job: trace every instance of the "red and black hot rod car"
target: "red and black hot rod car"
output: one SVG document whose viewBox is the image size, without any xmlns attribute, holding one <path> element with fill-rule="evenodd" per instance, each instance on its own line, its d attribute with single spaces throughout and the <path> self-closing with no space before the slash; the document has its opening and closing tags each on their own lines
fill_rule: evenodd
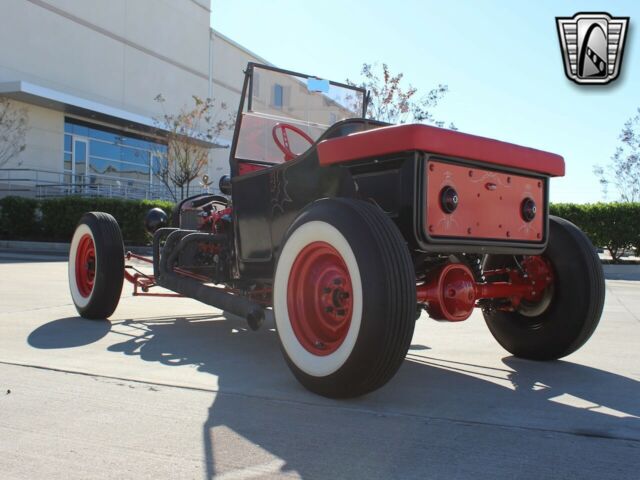
<svg viewBox="0 0 640 480">
<path fill-rule="evenodd" d="M 108 318 L 119 302 L 124 277 L 134 284 L 134 294 L 151 295 L 150 288 L 157 286 L 246 318 L 253 329 L 260 327 L 266 309 L 272 309 L 284 357 L 297 379 L 309 390 L 328 397 L 353 397 L 379 388 L 395 374 L 408 351 L 416 320 L 423 308 L 435 320 L 456 321 L 466 320 L 476 307 L 481 308 L 490 332 L 505 349 L 519 357 L 546 361 L 565 356 L 582 347 L 597 326 L 603 309 L 605 289 L 602 269 L 591 242 L 574 224 L 548 214 L 549 178 L 565 174 L 562 156 L 449 130 L 418 124 L 393 126 L 364 118 L 368 99 L 365 90 L 263 65 L 248 64 L 230 155 L 231 174 L 220 179 L 221 195 L 203 194 L 181 201 L 174 212 L 171 228 L 165 225 L 163 212 L 151 211 L 146 221 L 153 235 L 153 275 L 131 269 L 117 222 L 109 214 L 93 212 L 83 216 L 72 239 L 69 262 L 70 290 L 79 314 L 88 318 Z"/>
</svg>

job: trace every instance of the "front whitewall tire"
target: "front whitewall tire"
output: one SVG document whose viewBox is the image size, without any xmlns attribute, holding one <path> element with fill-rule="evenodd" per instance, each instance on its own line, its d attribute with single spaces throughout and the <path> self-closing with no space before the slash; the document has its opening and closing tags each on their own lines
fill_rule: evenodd
<svg viewBox="0 0 640 480">
<path fill-rule="evenodd" d="M 69 285 L 72 298 L 75 305 L 80 308 L 85 308 L 89 303 L 94 293 L 95 289 L 93 289 L 87 297 L 81 295 L 77 282 L 76 271 L 77 252 L 80 241 L 85 235 L 89 235 L 95 246 L 95 239 L 91 230 L 86 224 L 79 224 L 75 231 L 71 241 L 68 265 Z M 96 272 L 98 269 L 98 261 L 96 257 Z"/>
<path fill-rule="evenodd" d="M 109 214 L 102 212 L 88 212 L 82 216 L 73 235 L 69 251 L 68 272 L 70 293 L 74 304 L 80 316 L 91 319 L 105 319 L 113 314 L 119 302 L 124 280 L 124 249 L 121 231 L 115 218 Z M 91 243 L 87 247 L 87 242 L 89 238 Z M 78 266 L 79 256 L 82 263 Z"/>
</svg>

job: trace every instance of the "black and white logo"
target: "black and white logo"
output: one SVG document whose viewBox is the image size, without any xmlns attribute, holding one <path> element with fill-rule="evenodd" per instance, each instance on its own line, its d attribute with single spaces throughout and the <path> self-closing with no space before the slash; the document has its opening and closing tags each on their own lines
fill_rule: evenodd
<svg viewBox="0 0 640 480">
<path fill-rule="evenodd" d="M 606 13 L 581 12 L 571 17 L 556 17 L 559 38 L 564 60 L 565 72 L 568 78 L 580 84 L 606 84 L 616 79 L 620 72 L 624 46 L 629 21 L 629 17 L 613 17 Z"/>
</svg>

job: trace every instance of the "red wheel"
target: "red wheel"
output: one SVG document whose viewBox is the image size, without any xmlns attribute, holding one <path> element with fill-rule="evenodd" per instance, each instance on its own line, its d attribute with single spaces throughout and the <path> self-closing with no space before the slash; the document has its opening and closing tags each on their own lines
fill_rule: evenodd
<svg viewBox="0 0 640 480">
<path fill-rule="evenodd" d="M 581 230 L 573 224 L 561 218 L 549 216 L 549 243 L 543 255 L 528 257 L 519 262 L 511 255 L 487 255 L 484 264 L 485 270 L 504 268 L 524 268 L 530 278 L 551 277 L 552 282 L 549 286 L 522 300 L 514 311 L 503 311 L 500 300 L 489 304 L 482 310 L 489 329 L 500 345 L 515 356 L 537 360 L 554 360 L 568 355 L 579 349 L 590 337 L 598 325 L 603 309 L 605 297 L 605 286 L 602 266 L 591 242 Z"/>
<path fill-rule="evenodd" d="M 95 247 L 93 239 L 90 234 L 84 234 L 80 239 L 76 253 L 75 264 L 75 270 L 76 282 L 79 292 L 82 297 L 89 297 L 93 289 L 95 276 Z"/>
<path fill-rule="evenodd" d="M 315 355 L 327 355 L 336 351 L 342 344 L 348 332 L 353 312 L 353 290 L 349 271 L 342 257 L 336 249 L 326 242 L 313 242 L 304 248 L 298 255 L 291 269 L 287 290 L 287 303 L 290 319 L 295 335 L 306 350 Z"/>
<path fill-rule="evenodd" d="M 74 303 L 79 314 L 85 318 L 102 319 L 109 317 L 114 311 L 119 301 L 124 279 L 124 248 L 119 227 L 115 219 L 109 214 L 98 212 L 85 213 L 77 226 L 71 242 L 69 257 L 69 283 L 71 295 Z"/>
<path fill-rule="evenodd" d="M 285 358 L 296 378 L 309 390 L 325 396 L 337 398 L 358 396 L 379 388 L 391 378 L 400 366 L 408 350 L 415 322 L 416 297 L 415 274 L 407 246 L 395 225 L 377 206 L 357 200 L 347 199 L 325 199 L 313 203 L 298 216 L 286 234 L 276 267 L 273 295 L 276 326 Z"/>
<path fill-rule="evenodd" d="M 291 130 L 309 142 L 310 145 L 313 145 L 314 141 L 308 134 L 299 128 L 287 123 L 277 123 L 272 130 L 272 134 L 274 141 L 278 147 L 285 155 L 284 160 L 289 161 L 295 159 L 298 155 L 291 151 L 287 130 Z M 278 137 L 277 132 L 278 128 L 281 132 L 282 136 L 282 142 Z"/>
</svg>

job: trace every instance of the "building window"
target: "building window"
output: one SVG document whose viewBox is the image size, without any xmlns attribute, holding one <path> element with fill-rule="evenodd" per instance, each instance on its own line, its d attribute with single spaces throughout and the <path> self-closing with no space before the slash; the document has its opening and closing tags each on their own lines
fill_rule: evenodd
<svg viewBox="0 0 640 480">
<path fill-rule="evenodd" d="M 137 188 L 147 190 L 149 186 L 159 182 L 154 180 L 152 165 L 157 164 L 159 158 L 166 154 L 166 145 L 144 138 L 73 120 L 67 118 L 65 122 L 63 167 L 65 175 L 65 181 L 76 184 Z"/>
<path fill-rule="evenodd" d="M 283 86 L 279 84 L 275 84 L 273 88 L 273 93 L 272 106 L 275 108 L 281 109 L 283 107 L 284 101 L 284 88 Z"/>
</svg>

